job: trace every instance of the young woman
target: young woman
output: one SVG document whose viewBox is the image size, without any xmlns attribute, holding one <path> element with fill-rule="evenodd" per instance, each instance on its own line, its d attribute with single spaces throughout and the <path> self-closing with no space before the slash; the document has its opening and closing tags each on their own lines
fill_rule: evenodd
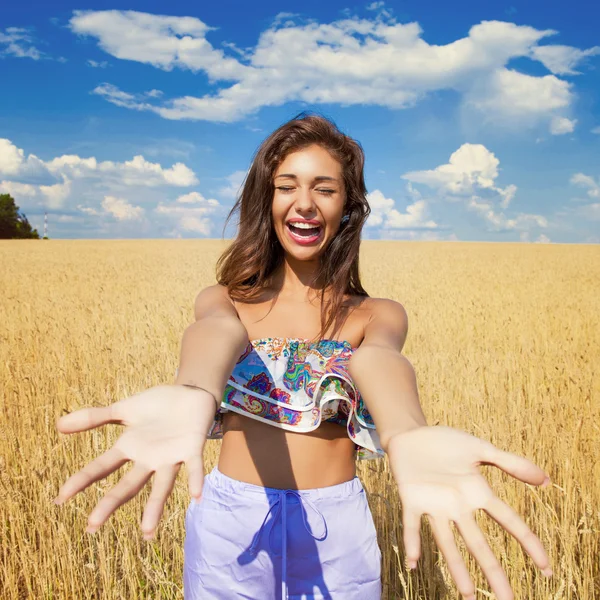
<svg viewBox="0 0 600 600">
<path fill-rule="evenodd" d="M 201 291 L 195 301 L 195 321 L 183 334 L 180 363 L 175 384 L 157 386 L 106 407 L 81 409 L 58 419 L 57 428 L 66 434 L 113 422 L 127 426 L 115 445 L 64 483 L 55 502 L 61 503 L 132 459 L 134 467 L 105 495 L 89 516 L 87 532 L 95 532 L 118 507 L 136 495 L 154 473 L 152 490 L 140 524 L 147 540 L 153 536 L 182 462 L 186 464 L 192 500 L 186 514 L 184 585 L 186 599 L 297 599 L 372 600 L 381 598 L 380 555 L 373 522 L 361 483 L 355 475 L 355 459 L 387 456 L 400 493 L 407 566 L 414 569 L 420 554 L 420 519 L 426 513 L 437 543 L 464 598 L 474 598 L 474 586 L 454 541 L 451 521 L 456 525 L 468 548 L 482 568 L 498 600 L 513 598 L 507 577 L 475 521 L 474 510 L 483 509 L 518 540 L 546 576 L 551 574 L 549 559 L 539 540 L 511 508 L 494 495 L 477 466 L 490 463 L 531 485 L 548 485 L 546 473 L 527 459 L 500 450 L 488 442 L 452 428 L 427 426 L 419 401 L 414 369 L 401 352 L 407 335 L 407 314 L 397 301 L 369 297 L 359 281 L 360 234 L 369 212 L 363 173 L 364 159 L 361 147 L 324 117 L 302 114 L 279 128 L 264 141 L 254 158 L 239 199 L 229 216 L 239 209 L 240 219 L 236 238 L 218 262 L 218 284 Z M 204 478 L 202 452 L 206 438 L 223 438 L 218 466 Z"/>
</svg>

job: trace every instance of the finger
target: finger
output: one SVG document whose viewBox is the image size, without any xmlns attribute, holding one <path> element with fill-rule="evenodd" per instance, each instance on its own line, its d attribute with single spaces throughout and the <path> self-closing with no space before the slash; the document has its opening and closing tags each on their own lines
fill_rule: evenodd
<svg viewBox="0 0 600 600">
<path fill-rule="evenodd" d="M 109 517 L 116 509 L 137 494 L 151 477 L 152 471 L 136 463 L 131 470 L 127 472 L 115 486 L 101 499 L 88 518 L 88 525 L 87 532 L 92 533 L 96 531 Z"/>
<path fill-rule="evenodd" d="M 501 450 L 490 443 L 486 442 L 482 446 L 481 462 L 492 464 L 496 466 L 505 472 L 526 483 L 534 485 L 542 485 L 549 476 L 538 466 L 526 458 L 512 453 Z"/>
<path fill-rule="evenodd" d="M 490 547 L 486 539 L 472 514 L 462 516 L 456 523 L 468 549 L 471 554 L 479 564 L 493 592 L 498 600 L 513 600 L 514 596 L 513 592 L 505 572 Z"/>
<path fill-rule="evenodd" d="M 552 571 L 550 565 L 550 561 L 541 541 L 530 529 L 517 512 L 513 510 L 510 506 L 494 495 L 486 504 L 484 510 L 507 531 L 517 539 L 525 551 L 529 554 L 533 561 L 542 571 L 545 576 L 552 576 Z"/>
<path fill-rule="evenodd" d="M 72 475 L 61 487 L 55 500 L 55 503 L 60 504 L 71 498 L 94 482 L 106 477 L 126 463 L 128 459 L 117 448 L 112 447 L 83 468 L 78 472 Z"/>
<path fill-rule="evenodd" d="M 429 517 L 429 522 L 437 545 L 446 560 L 449 570 L 461 594 L 467 600 L 475 600 L 475 588 L 463 559 L 456 545 L 453 532 L 448 522 L 441 522 Z"/>
<path fill-rule="evenodd" d="M 196 500 L 200 499 L 202 493 L 204 476 L 204 467 L 202 454 L 198 454 L 190 458 L 186 463 L 186 467 L 188 475 L 188 485 L 191 496 Z"/>
<path fill-rule="evenodd" d="M 104 424 L 122 424 L 121 419 L 116 415 L 115 405 L 119 403 L 115 403 L 108 406 L 100 407 L 83 408 L 62 416 L 57 420 L 56 425 L 59 432 L 64 433 L 71 433 L 89 430 Z"/>
<path fill-rule="evenodd" d="M 141 524 L 141 528 L 144 534 L 144 539 L 151 539 L 163 513 L 165 504 L 168 497 L 172 492 L 177 475 L 180 469 L 181 464 L 163 466 L 155 472 L 153 480 L 151 493 L 145 507 Z"/>
<path fill-rule="evenodd" d="M 402 519 L 403 521 L 403 538 L 407 565 L 409 568 L 414 569 L 420 556 L 421 547 L 420 532 L 420 527 L 421 519 L 420 515 L 413 511 L 407 509 L 403 509 Z"/>
</svg>

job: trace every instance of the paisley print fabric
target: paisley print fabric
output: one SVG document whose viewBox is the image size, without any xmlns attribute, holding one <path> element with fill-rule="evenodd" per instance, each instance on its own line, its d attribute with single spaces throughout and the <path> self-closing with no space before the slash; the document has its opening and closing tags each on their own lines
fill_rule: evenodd
<svg viewBox="0 0 600 600">
<path fill-rule="evenodd" d="M 363 400 L 354 385 L 347 371 L 348 362 L 355 349 L 347 341 L 323 340 L 315 342 L 299 338 L 259 338 L 251 341 L 238 360 L 226 385 L 220 408 L 209 432 L 209 439 L 220 439 L 222 435 L 222 419 L 225 412 L 232 411 L 290 431 L 303 432 L 313 431 L 324 421 L 333 422 L 346 427 L 348 435 L 355 443 L 358 458 L 363 459 L 377 458 L 384 455 L 373 421 Z"/>
</svg>

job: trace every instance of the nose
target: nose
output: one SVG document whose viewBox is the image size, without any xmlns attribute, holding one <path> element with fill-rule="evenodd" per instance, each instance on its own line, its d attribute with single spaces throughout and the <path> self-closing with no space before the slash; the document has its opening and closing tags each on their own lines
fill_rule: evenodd
<svg viewBox="0 0 600 600">
<path fill-rule="evenodd" d="M 306 213 L 311 213 L 315 211 L 315 203 L 313 198 L 312 191 L 308 188 L 303 187 L 299 187 L 295 195 L 295 200 L 294 205 L 297 211 L 303 214 Z"/>
</svg>

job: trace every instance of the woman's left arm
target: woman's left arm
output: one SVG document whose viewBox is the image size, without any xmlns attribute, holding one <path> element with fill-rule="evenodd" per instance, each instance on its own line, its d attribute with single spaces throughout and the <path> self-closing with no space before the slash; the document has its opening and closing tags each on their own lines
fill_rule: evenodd
<svg viewBox="0 0 600 600">
<path fill-rule="evenodd" d="M 348 371 L 364 399 L 376 425 L 382 448 L 387 452 L 388 441 L 394 434 L 404 432 L 427 425 L 419 400 L 415 371 L 407 358 L 401 352 L 408 334 L 408 316 L 403 306 L 398 302 L 388 299 L 373 299 L 373 307 L 370 320 L 365 329 L 364 339 L 349 361 Z"/>
<path fill-rule="evenodd" d="M 507 531 L 514 536 L 546 577 L 552 574 L 548 556 L 541 542 L 516 512 L 494 494 L 478 467 L 483 464 L 494 465 L 524 482 L 534 485 L 547 485 L 550 480 L 542 469 L 527 459 L 499 449 L 489 442 L 454 428 L 427 425 L 419 401 L 415 374 L 411 364 L 401 353 L 408 331 L 408 316 L 400 303 L 386 299 L 374 299 L 371 318 L 365 329 L 364 339 L 349 361 L 348 370 L 371 414 L 397 484 L 402 505 L 403 537 L 408 566 L 414 568 L 420 554 L 420 523 L 422 515 L 427 515 L 436 543 L 447 561 L 449 570 L 461 594 L 465 599 L 474 600 L 475 588 L 455 541 L 451 523 L 455 524 L 469 551 L 478 562 L 498 600 L 512 600 L 514 596 L 506 574 L 488 544 L 474 517 L 475 510 L 483 509 Z"/>
</svg>

